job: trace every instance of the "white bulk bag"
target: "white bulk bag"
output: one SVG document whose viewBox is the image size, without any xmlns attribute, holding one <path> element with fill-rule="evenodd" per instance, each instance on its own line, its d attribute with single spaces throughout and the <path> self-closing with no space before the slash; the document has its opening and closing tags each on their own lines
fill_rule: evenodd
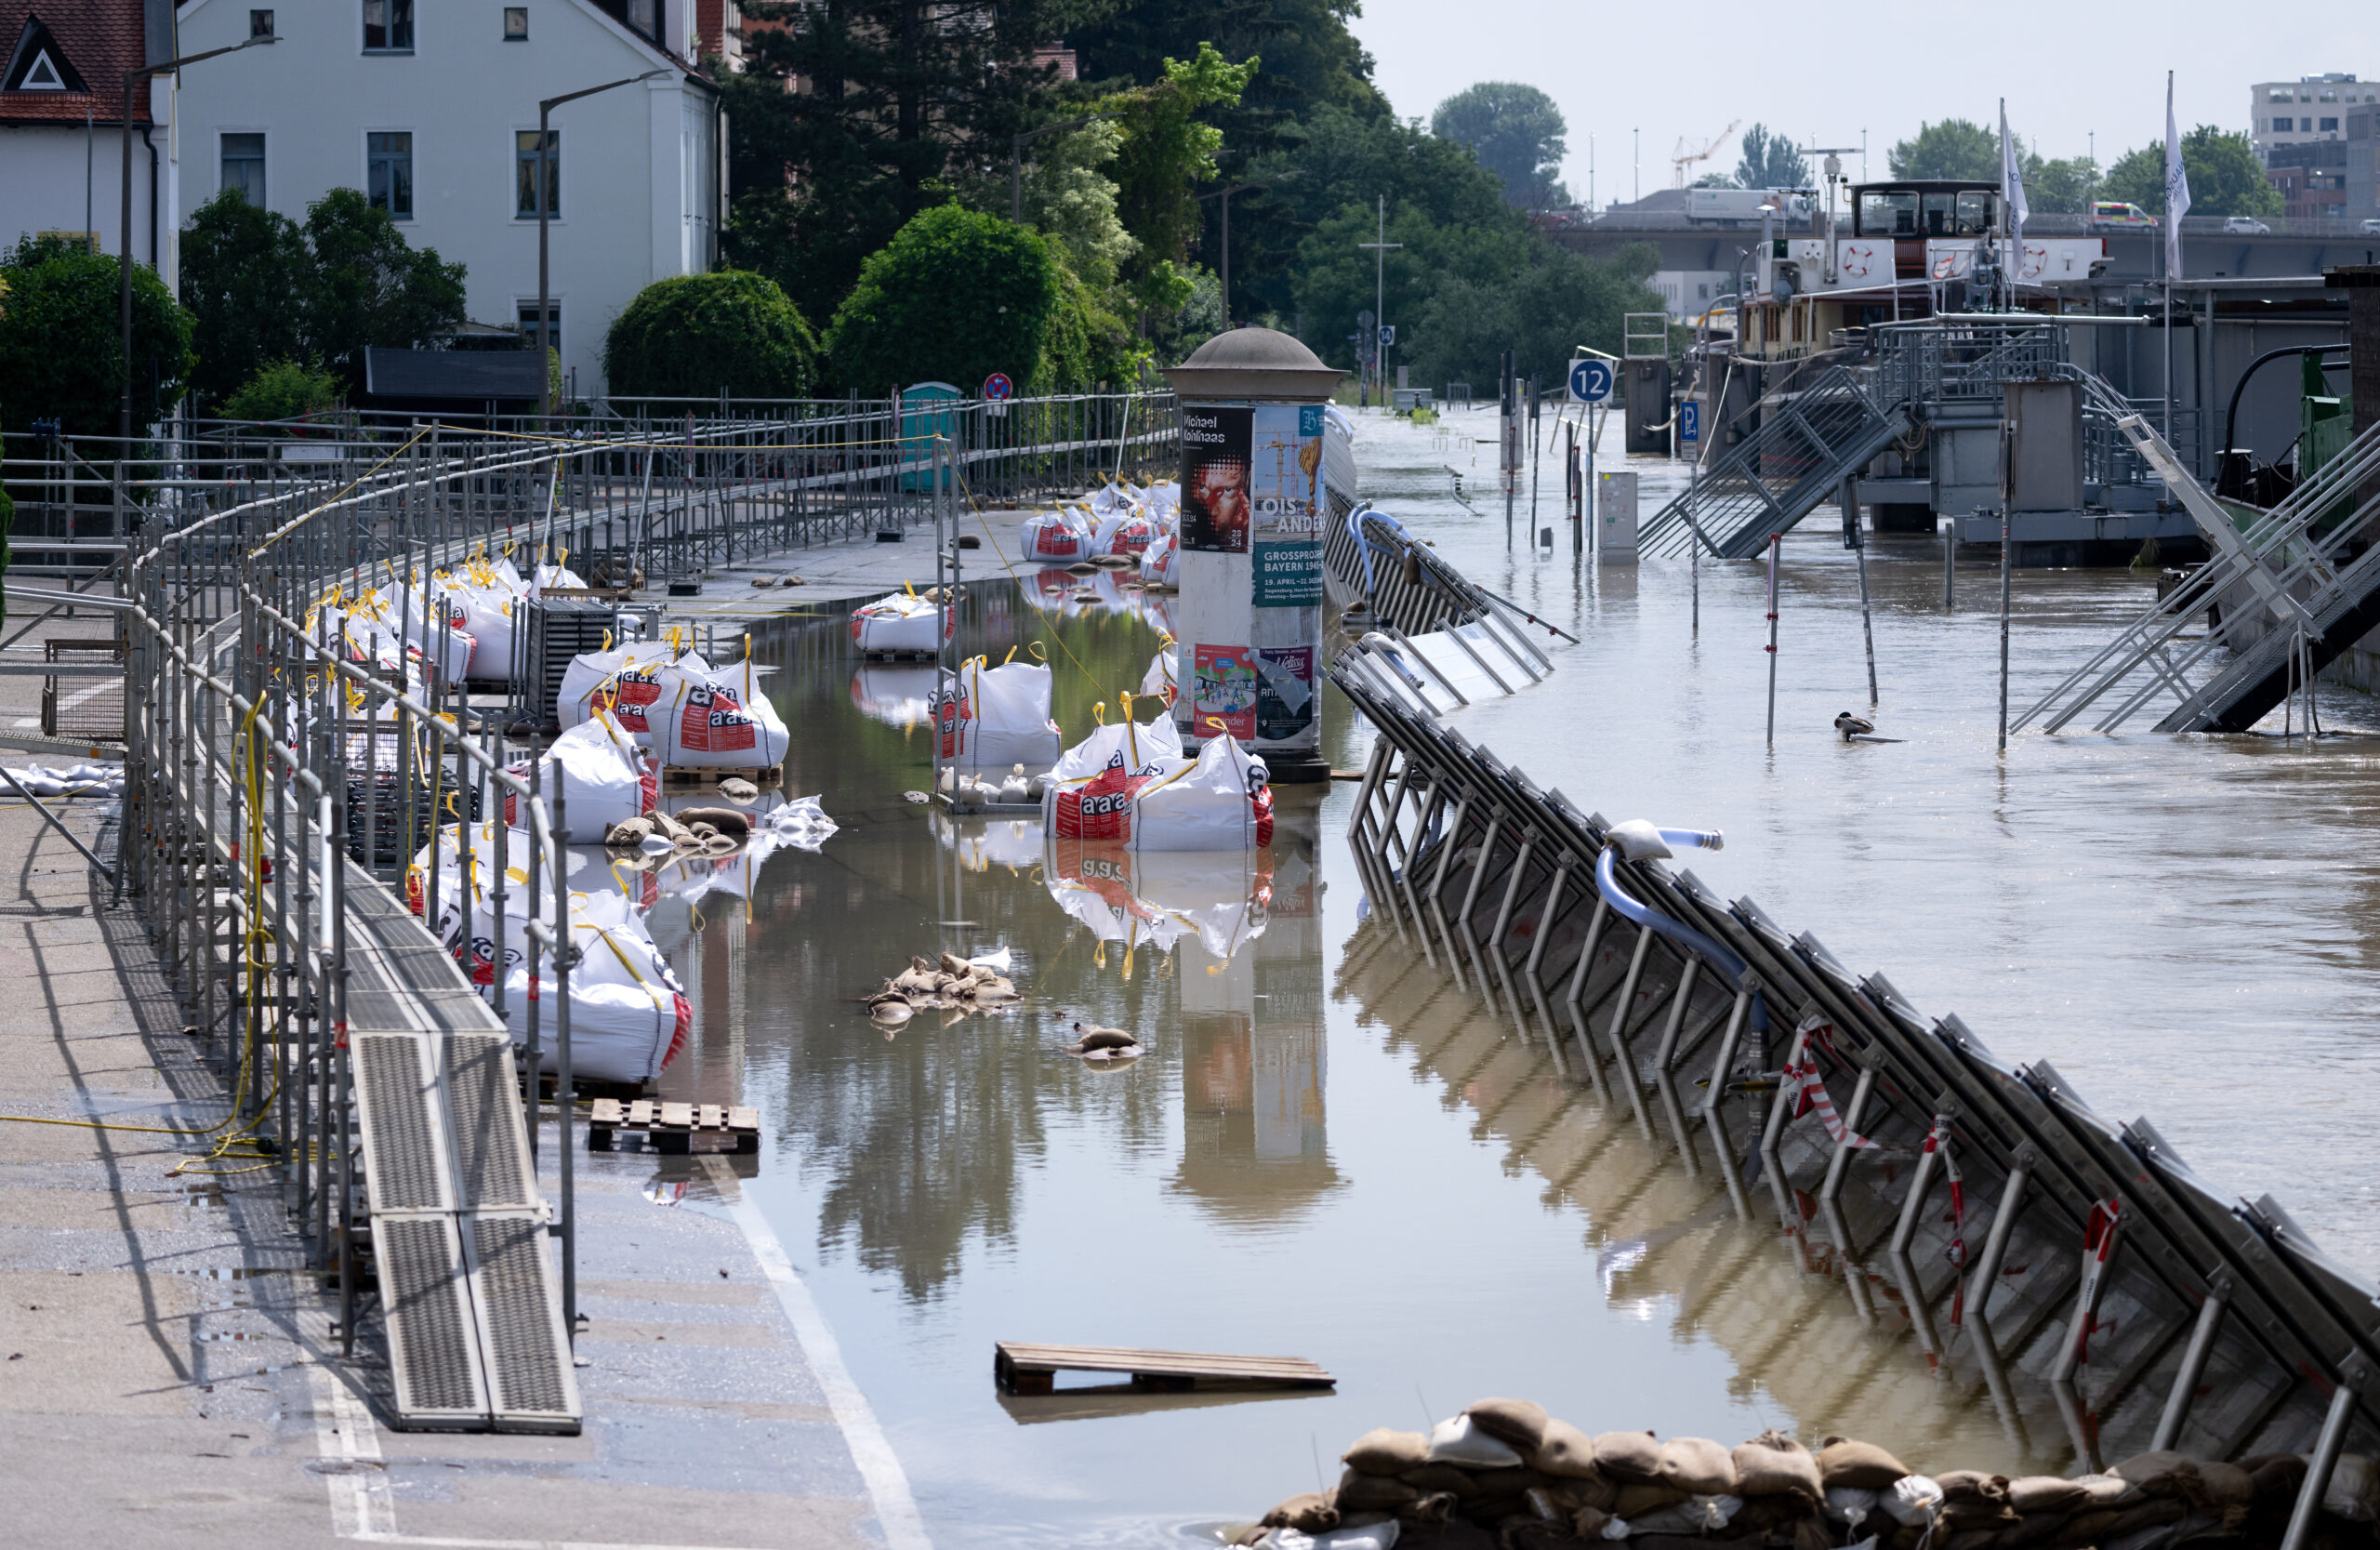
<svg viewBox="0 0 2380 1550">
<path fill-rule="evenodd" d="M 513 667 L 514 606 L 519 595 L 509 587 L 459 576 L 449 581 L 448 588 L 458 607 L 461 627 L 473 637 L 475 647 L 471 660 L 471 675 L 482 680 L 509 680 Z"/>
<path fill-rule="evenodd" d="M 1161 532 L 1148 542 L 1141 553 L 1140 578 L 1144 586 L 1179 587 L 1179 540 L 1176 533 Z"/>
<path fill-rule="evenodd" d="M 666 641 L 629 643 L 617 649 L 576 656 L 566 668 L 558 696 L 557 717 L 565 730 L 584 723 L 594 713 L 607 709 L 621 730 L 638 744 L 650 746 L 653 737 L 647 712 L 659 696 L 659 674 L 680 657 Z M 699 656 L 689 656 L 694 663 L 700 664 Z"/>
<path fill-rule="evenodd" d="M 1145 550 L 1157 534 L 1156 523 L 1130 509 L 1118 509 L 1103 519 L 1094 533 L 1092 550 L 1095 554 L 1138 556 Z"/>
<path fill-rule="evenodd" d="M 1215 736 L 1205 745 L 1195 762 L 1136 789 L 1130 832 L 1122 841 L 1130 849 L 1144 851 L 1205 851 L 1247 850 L 1270 845 L 1273 832 L 1273 810 L 1267 766 L 1227 736 Z"/>
<path fill-rule="evenodd" d="M 574 1077 L 637 1084 L 653 1079 L 684 1045 L 691 1027 L 691 1010 L 680 986 L 630 903 L 620 894 L 573 894 L 569 934 L 580 956 L 572 971 L 569 1000 Z M 549 959 L 533 986 L 514 931 L 508 928 L 503 956 L 507 964 L 506 1019 L 517 1040 L 525 1040 L 529 1000 L 538 1000 L 541 1054 L 545 1069 L 554 1069 L 558 989 Z"/>
<path fill-rule="evenodd" d="M 955 629 L 956 608 L 945 612 L 939 604 L 904 591 L 864 605 L 850 616 L 853 640 L 863 653 L 917 652 L 932 654 Z"/>
<path fill-rule="evenodd" d="M 1049 666 L 1037 662 L 1012 662 L 987 669 L 980 656 L 963 665 L 956 676 L 955 691 L 943 698 L 935 722 L 942 758 L 966 773 L 1006 772 L 1021 762 L 1033 774 L 1048 768 L 1059 752 L 1060 733 L 1050 715 L 1054 675 Z"/>
<path fill-rule="evenodd" d="M 571 835 L 578 843 L 599 843 L 611 826 L 655 810 L 658 788 L 657 772 L 647 763 L 637 744 L 610 715 L 600 710 L 559 736 L 538 762 L 537 788 L 550 805 L 558 790 L 562 800 L 562 817 Z M 519 823 L 518 798 L 507 793 L 504 815 L 508 823 Z M 531 768 L 525 762 L 509 767 L 509 773 L 526 780 Z"/>
<path fill-rule="evenodd" d="M 536 597 L 544 595 L 549 590 L 582 590 L 587 589 L 586 581 L 565 566 L 557 564 L 536 566 L 525 590 L 528 596 Z"/>
<path fill-rule="evenodd" d="M 1091 778 L 1113 764 L 1137 772 L 1154 769 L 1158 761 L 1183 758 L 1178 731 L 1170 718 L 1162 716 L 1146 722 L 1121 722 L 1099 725 L 1087 738 L 1063 753 L 1049 772 L 1051 785 Z"/>
<path fill-rule="evenodd" d="M 1154 655 L 1142 681 L 1139 694 L 1149 697 L 1160 697 L 1169 709 L 1174 705 L 1177 696 L 1177 646 L 1170 641 Z"/>
<path fill-rule="evenodd" d="M 1025 521 L 1019 529 L 1023 561 L 1030 563 L 1064 565 L 1086 560 L 1092 551 L 1093 527 L 1071 508 L 1037 515 Z"/>
<path fill-rule="evenodd" d="M 782 763 L 789 745 L 788 730 L 767 697 L 758 692 L 757 676 L 750 663 L 716 670 L 700 670 L 698 661 L 681 660 L 660 674 L 660 696 L 654 712 L 654 745 L 664 766 L 679 768 L 763 769 Z"/>
</svg>

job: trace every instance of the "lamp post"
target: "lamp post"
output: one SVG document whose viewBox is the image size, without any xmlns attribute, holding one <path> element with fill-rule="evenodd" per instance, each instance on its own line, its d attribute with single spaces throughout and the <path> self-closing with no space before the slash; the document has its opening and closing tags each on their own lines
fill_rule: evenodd
<svg viewBox="0 0 2380 1550">
<path fill-rule="evenodd" d="M 1092 122 L 1117 116 L 1114 113 L 1103 112 L 1052 123 L 1012 136 L 1011 177 L 1012 222 L 1022 224 L 1021 161 L 1023 146 L 1028 141 L 1045 135 L 1081 127 Z"/>
<path fill-rule="evenodd" d="M 1358 248 L 1370 248 L 1376 253 L 1376 318 L 1384 323 L 1384 259 L 1386 251 L 1403 247 L 1403 243 L 1393 244 L 1385 242 L 1385 202 L 1383 194 L 1377 196 L 1378 240 L 1371 244 L 1357 244 Z M 1384 364 L 1379 353 L 1378 338 L 1376 334 L 1368 343 L 1374 364 L 1373 372 L 1374 385 L 1380 387 L 1385 404 Z"/>
<path fill-rule="evenodd" d="M 652 80 L 672 73 L 667 67 L 539 100 L 537 180 L 535 194 L 537 201 L 538 234 L 538 275 L 537 338 L 541 359 L 538 365 L 540 378 L 539 409 L 541 426 L 552 412 L 552 384 L 548 352 L 551 350 L 549 270 L 550 195 L 553 159 L 549 119 L 552 109 L 564 103 L 628 85 Z"/>
<path fill-rule="evenodd" d="M 1197 196 L 1201 201 L 1212 197 L 1220 201 L 1222 250 L 1220 283 L 1223 325 L 1227 331 L 1232 325 L 1230 303 L 1230 229 L 1229 213 L 1231 197 L 1236 193 L 1263 188 L 1276 179 L 1239 182 Z"/>
<path fill-rule="evenodd" d="M 118 437 L 126 448 L 131 441 L 133 379 L 131 277 L 133 260 L 132 239 L 132 113 L 134 92 L 139 83 L 192 63 L 258 46 L 278 43 L 276 34 L 253 36 L 240 43 L 126 71 L 123 78 L 120 259 L 120 324 L 124 360 Z"/>
</svg>

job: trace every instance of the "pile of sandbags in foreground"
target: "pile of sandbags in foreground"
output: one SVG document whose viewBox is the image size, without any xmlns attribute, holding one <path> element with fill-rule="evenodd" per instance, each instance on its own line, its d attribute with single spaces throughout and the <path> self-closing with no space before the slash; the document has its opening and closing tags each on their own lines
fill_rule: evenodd
<svg viewBox="0 0 2380 1550">
<path fill-rule="evenodd" d="M 2137 1455 L 2099 1475 L 2014 1477 L 1965 1470 L 1922 1477 L 1876 1444 L 1829 1437 L 1815 1451 L 1774 1430 L 1731 1449 L 1707 1439 L 1617 1431 L 1592 1437 L 1527 1400 L 1484 1399 L 1426 1434 L 1380 1429 L 1360 1437 L 1342 1456 L 1345 1470 L 1335 1489 L 1290 1497 L 1230 1541 L 1281 1550 L 1532 1550 L 1625 1540 L 1644 1550 L 1677 1550 L 1720 1543 L 1780 1550 L 2258 1550 L 2281 1544 L 2307 1464 L 2302 1455 L 2268 1454 L 2232 1464 L 2203 1463 L 2169 1451 Z M 2370 1543 L 2380 1502 L 2380 1471 L 2360 1455 L 2341 1457 L 2312 1543 Z"/>
</svg>

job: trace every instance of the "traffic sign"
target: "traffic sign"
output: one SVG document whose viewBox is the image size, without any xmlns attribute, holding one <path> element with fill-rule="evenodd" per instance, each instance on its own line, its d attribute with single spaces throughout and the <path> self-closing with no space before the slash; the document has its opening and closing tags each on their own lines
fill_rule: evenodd
<svg viewBox="0 0 2380 1550">
<path fill-rule="evenodd" d="M 1568 392 L 1572 403 L 1595 404 L 1606 402 L 1612 396 L 1615 382 L 1614 370 L 1608 362 L 1593 359 L 1583 359 L 1571 364 L 1568 378 Z"/>
<path fill-rule="evenodd" d="M 1378 331 L 1379 343 L 1382 347 L 1393 347 L 1395 342 L 1395 325 L 1382 325 Z"/>
<path fill-rule="evenodd" d="M 1699 402 L 1689 400 L 1681 404 L 1679 410 L 1680 439 L 1691 443 L 1699 443 L 1699 416 L 1700 406 Z"/>
<path fill-rule="evenodd" d="M 985 399 L 996 402 L 1007 400 L 1013 395 L 1014 390 L 1012 381 L 1005 373 L 995 372 L 985 380 L 982 393 Z"/>
</svg>

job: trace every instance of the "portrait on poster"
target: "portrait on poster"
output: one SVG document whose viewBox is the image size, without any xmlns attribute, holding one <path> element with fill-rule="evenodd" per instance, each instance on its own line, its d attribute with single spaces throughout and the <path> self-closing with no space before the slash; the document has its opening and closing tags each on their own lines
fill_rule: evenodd
<svg viewBox="0 0 2380 1550">
<path fill-rule="evenodd" d="M 1252 511 L 1250 484 L 1250 435 L 1256 411 L 1250 408 L 1191 404 L 1183 406 L 1183 463 L 1180 541 L 1184 551 L 1246 554 L 1250 547 Z"/>
</svg>

